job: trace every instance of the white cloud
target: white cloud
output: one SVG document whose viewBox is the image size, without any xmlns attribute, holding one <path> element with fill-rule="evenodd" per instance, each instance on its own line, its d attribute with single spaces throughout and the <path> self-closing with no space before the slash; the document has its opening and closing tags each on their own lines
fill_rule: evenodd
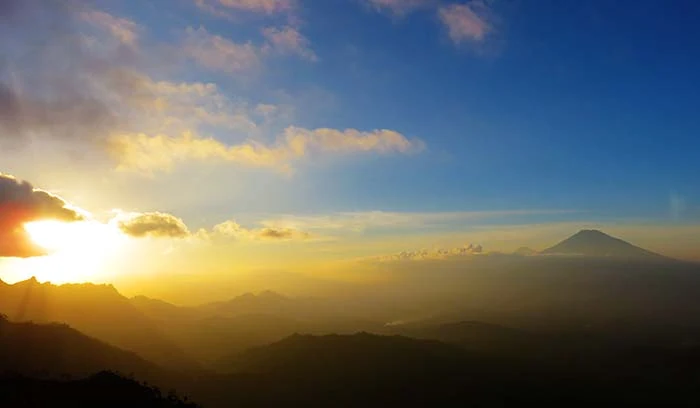
<svg viewBox="0 0 700 408">
<path fill-rule="evenodd" d="M 323 152 L 343 152 L 347 153 L 376 151 L 382 153 L 396 152 L 401 153 L 408 153 L 421 150 L 424 146 L 420 140 L 410 139 L 398 132 L 391 130 L 383 129 L 371 131 L 361 131 L 354 129 L 341 130 L 326 128 L 320 128 L 312 130 L 296 127 L 288 127 L 284 133 L 284 146 L 294 156 L 301 157 L 312 151 Z"/>
<path fill-rule="evenodd" d="M 231 17 L 227 10 L 241 11 L 254 13 L 271 14 L 288 12 L 294 9 L 296 4 L 295 0 L 194 0 L 195 4 L 201 9 L 208 12 L 221 17 Z"/>
<path fill-rule="evenodd" d="M 524 217 L 538 215 L 561 214 L 574 212 L 563 210 L 504 210 L 502 211 L 468 211 L 446 212 L 396 212 L 378 211 L 356 212 L 343 212 L 321 215 L 285 215 L 269 218 L 261 223 L 265 225 L 271 225 L 308 230 L 342 230 L 359 232 L 371 229 L 393 229 L 416 228 L 451 227 L 458 225 L 469 225 L 479 221 L 509 217 Z"/>
<path fill-rule="evenodd" d="M 107 31 L 120 42 L 126 45 L 135 46 L 138 38 L 139 25 L 128 19 L 117 17 L 103 11 L 92 10 L 81 12 L 80 15 L 81 19 L 94 26 L 98 27 Z"/>
<path fill-rule="evenodd" d="M 141 133 L 115 135 L 111 141 L 111 151 L 114 158 L 118 161 L 120 170 L 135 171 L 148 173 L 171 170 L 178 162 L 221 160 L 254 167 L 273 167 L 285 171 L 290 170 L 283 157 L 284 151 L 273 149 L 255 142 L 244 142 L 240 144 L 228 145 L 213 138 L 200 137 L 190 132 L 186 132 L 179 136 L 169 136 L 165 134 L 149 135 Z"/>
<path fill-rule="evenodd" d="M 482 254 L 483 253 L 483 249 L 481 245 L 469 244 L 461 247 L 446 249 L 441 248 L 433 249 L 425 249 L 414 251 L 405 251 L 395 254 L 369 258 L 372 260 L 382 262 L 409 261 L 440 260 L 452 258 Z"/>
<path fill-rule="evenodd" d="M 254 228 L 248 228 L 244 227 L 232 220 L 228 220 L 213 227 L 211 231 L 203 230 L 199 232 L 199 237 L 207 239 L 231 239 L 253 241 L 265 241 L 269 242 L 278 241 L 303 241 L 311 238 L 310 234 L 300 230 L 289 228 L 270 227 Z"/>
<path fill-rule="evenodd" d="M 310 48 L 308 39 L 301 34 L 297 29 L 291 26 L 286 26 L 282 28 L 268 27 L 263 30 L 263 34 L 269 43 L 263 49 L 268 52 L 278 53 L 283 55 L 288 54 L 294 54 L 311 61 L 317 61 L 318 57 Z"/>
<path fill-rule="evenodd" d="M 122 170 L 137 170 L 147 172 L 171 170 L 177 162 L 215 159 L 249 166 L 274 168 L 287 172 L 291 170 L 293 162 L 312 153 L 320 154 L 369 152 L 388 153 L 392 152 L 407 153 L 422 148 L 422 143 L 418 140 L 410 140 L 398 132 L 387 130 L 378 130 L 367 132 L 349 129 L 343 131 L 326 128 L 311 130 L 289 126 L 275 144 L 269 145 L 253 141 L 248 141 L 237 144 L 226 144 L 213 138 L 201 137 L 191 132 L 186 132 L 179 136 L 174 137 L 163 134 L 153 136 L 142 133 L 117 135 L 112 140 L 112 152 L 119 161 Z"/>
<path fill-rule="evenodd" d="M 453 4 L 445 6 L 439 8 L 438 13 L 441 22 L 447 27 L 449 35 L 453 42 L 458 45 L 468 41 L 473 42 L 480 42 L 484 40 L 488 34 L 493 31 L 493 27 L 490 21 L 490 10 L 482 0 L 474 0 L 465 4 Z"/>
<path fill-rule="evenodd" d="M 186 30 L 186 35 L 183 47 L 184 53 L 202 66 L 210 69 L 230 73 L 249 72 L 253 70 L 258 69 L 261 65 L 258 48 L 250 43 L 236 43 L 230 40 L 217 35 L 211 34 L 203 27 L 196 29 L 189 27 Z"/>
<path fill-rule="evenodd" d="M 251 42 L 239 43 L 215 34 L 210 33 L 203 27 L 195 29 L 191 27 L 186 28 L 183 49 L 184 54 L 201 66 L 211 70 L 234 74 L 254 73 L 263 69 L 263 58 L 278 55 L 294 55 L 309 61 L 317 61 L 318 57 L 310 47 L 310 41 L 300 33 L 298 29 L 292 26 L 285 26 L 281 28 L 267 27 L 261 31 L 265 41 L 257 45 Z"/>
<path fill-rule="evenodd" d="M 141 27 L 128 20 L 99 11 L 84 11 L 36 0 L 27 9 L 28 16 L 48 14 L 54 24 L 66 24 L 67 37 L 60 39 L 52 37 L 50 27 L 26 27 L 20 18 L 10 24 L 9 37 L 0 39 L 11 45 L 15 40 L 38 35 L 51 41 L 45 45 L 52 53 L 32 53 L 24 58 L 7 58 L 14 63 L 2 68 L 0 78 L 0 143 L 14 146 L 42 138 L 66 149 L 99 161 L 110 157 L 117 168 L 150 172 L 167 170 L 182 162 L 214 160 L 290 172 L 300 160 L 316 155 L 363 153 L 409 153 L 422 150 L 424 143 L 393 130 L 309 129 L 294 126 L 289 107 L 257 101 L 248 103 L 228 97 L 214 83 L 169 81 L 152 78 L 141 70 L 146 67 L 152 72 L 168 72 L 155 69 L 163 63 L 151 57 L 150 49 L 137 52 L 131 47 L 113 47 L 115 38 L 122 44 L 136 44 Z M 259 44 L 247 43 L 240 44 L 210 33 L 205 28 L 188 28 L 184 34 L 184 52 L 203 66 L 232 73 L 255 70 L 269 53 L 290 53 L 311 59 L 315 58 L 305 38 L 292 26 L 278 29 L 267 29 L 261 36 Z M 218 2 L 226 8 L 274 11 L 286 9 L 293 3 Z M 107 34 L 91 37 L 85 33 L 91 24 L 100 27 Z M 62 55 L 71 64 L 53 64 L 56 54 Z M 291 100 L 288 105 L 309 104 L 302 100 Z M 12 51 L 18 47 L 8 46 L 7 50 Z"/>
</svg>

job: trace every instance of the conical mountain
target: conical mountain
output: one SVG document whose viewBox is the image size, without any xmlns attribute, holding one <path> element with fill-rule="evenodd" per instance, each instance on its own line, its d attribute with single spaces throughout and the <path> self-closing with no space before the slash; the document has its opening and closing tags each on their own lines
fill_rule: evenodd
<svg viewBox="0 0 700 408">
<path fill-rule="evenodd" d="M 561 242 L 541 252 L 542 254 L 553 255 L 574 255 L 596 257 L 620 258 L 629 259 L 654 259 L 659 260 L 668 259 L 661 255 L 636 246 L 618 238 L 613 237 L 598 230 L 582 230 Z"/>
</svg>

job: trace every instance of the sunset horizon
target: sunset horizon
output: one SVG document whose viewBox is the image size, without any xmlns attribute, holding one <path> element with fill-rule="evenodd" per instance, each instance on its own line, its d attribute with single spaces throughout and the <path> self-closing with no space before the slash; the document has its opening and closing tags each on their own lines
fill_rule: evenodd
<svg viewBox="0 0 700 408">
<path fill-rule="evenodd" d="M 0 0 L 0 407 L 85 407 L 430 406 L 700 406 L 696 381 L 700 375 L 700 287 L 700 80 L 700 4 L 689 0 L 587 1 L 451 0 Z"/>
</svg>

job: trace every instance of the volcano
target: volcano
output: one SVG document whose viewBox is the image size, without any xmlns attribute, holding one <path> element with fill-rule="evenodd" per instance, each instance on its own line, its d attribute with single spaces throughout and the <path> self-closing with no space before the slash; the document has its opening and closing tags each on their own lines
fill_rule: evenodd
<svg viewBox="0 0 700 408">
<path fill-rule="evenodd" d="M 581 230 L 581 231 L 553 246 L 542 251 L 541 254 L 550 255 L 567 255 L 571 256 L 576 255 L 581 256 L 632 259 L 667 260 L 664 256 L 636 246 L 618 238 L 613 237 L 598 230 Z"/>
</svg>

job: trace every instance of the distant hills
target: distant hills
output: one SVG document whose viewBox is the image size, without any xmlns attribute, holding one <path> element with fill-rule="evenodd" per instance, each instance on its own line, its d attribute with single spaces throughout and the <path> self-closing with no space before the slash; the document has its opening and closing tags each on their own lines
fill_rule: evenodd
<svg viewBox="0 0 700 408">
<path fill-rule="evenodd" d="M 162 375 L 163 369 L 145 360 L 134 353 L 119 349 L 96 339 L 87 336 L 64 324 L 55 324 L 15 323 L 0 317 L 0 373 L 11 372 L 27 375 L 36 375 L 57 378 L 61 376 L 80 377 L 104 370 L 114 370 L 126 374 L 133 374 L 143 378 L 151 378 Z"/>
<path fill-rule="evenodd" d="M 0 311 L 14 321 L 31 321 L 39 323 L 49 323 L 56 322 L 65 323 L 88 335 L 118 347 L 138 353 L 142 356 L 161 365 L 186 370 L 198 368 L 198 364 L 166 336 L 156 324 L 133 305 L 111 285 L 78 284 L 56 285 L 41 283 L 34 278 L 11 285 L 0 285 Z"/>
<path fill-rule="evenodd" d="M 649 259 L 660 260 L 669 259 L 661 255 L 633 245 L 625 241 L 606 234 L 598 230 L 581 230 L 572 236 L 549 248 L 542 251 L 541 254 L 548 255 L 574 255 L 594 257 L 603 257 L 623 259 Z"/>
<path fill-rule="evenodd" d="M 277 342 L 296 332 L 317 335 L 354 333 L 363 331 L 439 340 L 454 344 L 505 349 L 524 333 L 499 326 L 523 327 L 535 324 L 550 325 L 554 323 L 579 326 L 622 319 L 650 322 L 696 322 L 700 306 L 696 294 L 700 286 L 697 264 L 670 262 L 659 268 L 659 263 L 670 259 L 595 230 L 584 230 L 539 253 L 524 247 L 510 255 L 473 257 L 466 268 L 461 263 L 435 262 L 428 272 L 419 262 L 403 264 L 392 282 L 353 293 L 343 298 L 296 298 L 269 291 L 233 297 L 229 300 L 185 307 L 142 296 L 126 298 L 110 285 L 74 284 L 57 286 L 32 279 L 10 285 L 0 281 L 0 312 L 17 322 L 65 323 L 89 336 L 124 350 L 131 351 L 164 368 L 193 372 L 205 369 L 225 356 L 241 352 L 249 348 Z M 447 325 L 417 328 L 402 327 L 388 328 L 385 323 L 443 315 L 451 317 L 439 323 L 460 322 Z"/>
<path fill-rule="evenodd" d="M 534 340 L 532 333 L 526 331 L 503 326 L 475 321 L 459 321 L 447 323 L 422 325 L 400 325 L 391 327 L 394 332 L 408 337 L 422 339 L 432 339 L 451 344 L 458 345 L 470 350 L 487 351 L 496 350 L 500 352 L 506 349 L 520 349 Z"/>
<path fill-rule="evenodd" d="M 429 371 L 434 370 L 457 369 L 465 354 L 461 348 L 432 340 L 421 340 L 400 336 L 382 336 L 363 332 L 352 335 L 338 335 L 334 334 L 321 336 L 295 334 L 272 344 L 251 349 L 241 354 L 229 359 L 229 370 L 239 372 L 301 374 L 306 373 L 322 374 L 326 376 L 347 377 L 373 375 L 404 375 L 409 373 L 425 375 Z"/>
</svg>

